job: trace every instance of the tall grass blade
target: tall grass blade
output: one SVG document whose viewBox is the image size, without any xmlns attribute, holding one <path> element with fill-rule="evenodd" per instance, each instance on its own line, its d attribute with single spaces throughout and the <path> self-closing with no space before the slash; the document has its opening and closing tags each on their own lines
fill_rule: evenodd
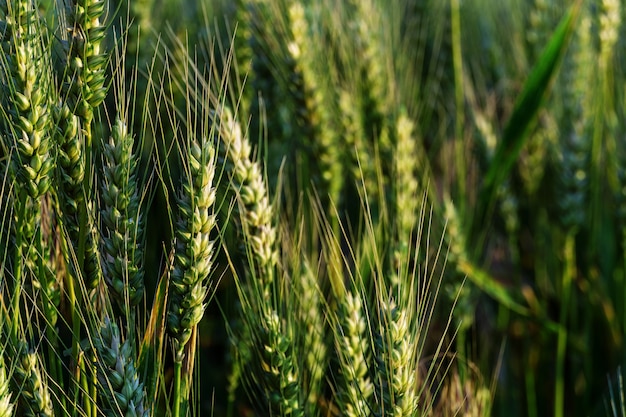
<svg viewBox="0 0 626 417">
<path fill-rule="evenodd" d="M 562 57 L 568 45 L 579 14 L 582 2 L 578 0 L 567 12 L 556 29 L 553 35 L 528 77 L 521 92 L 516 101 L 514 109 L 506 125 L 492 161 L 485 176 L 480 195 L 478 217 L 473 225 L 474 231 L 482 228 L 490 213 L 492 204 L 496 201 L 496 194 L 498 187 L 507 176 L 513 167 L 524 144 L 529 136 L 530 129 L 557 72 Z"/>
</svg>

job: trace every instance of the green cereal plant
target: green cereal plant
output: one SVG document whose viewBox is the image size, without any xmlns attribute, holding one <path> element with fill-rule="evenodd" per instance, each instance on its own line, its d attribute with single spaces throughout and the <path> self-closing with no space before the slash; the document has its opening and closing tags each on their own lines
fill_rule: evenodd
<svg viewBox="0 0 626 417">
<path fill-rule="evenodd" d="M 206 279 L 211 271 L 213 251 L 213 243 L 210 234 L 215 224 L 212 208 L 215 201 L 215 192 L 213 181 L 215 170 L 214 150 L 208 138 L 200 141 L 196 140 L 190 141 L 187 153 L 189 170 L 184 179 L 177 200 L 179 213 L 176 225 L 176 239 L 174 263 L 172 267 L 170 285 L 170 304 L 168 310 L 168 329 L 176 341 L 176 357 L 182 359 L 183 350 L 190 338 L 193 329 L 203 316 L 207 289 Z"/>
<path fill-rule="evenodd" d="M 134 138 L 125 122 L 119 116 L 112 128 L 109 142 L 104 145 L 103 154 L 103 179 L 101 189 L 101 198 L 102 240 L 103 248 L 102 252 L 103 275 L 113 296 L 123 311 L 128 312 L 131 306 L 135 306 L 142 301 L 144 292 L 143 245 L 144 221 L 141 211 L 141 198 L 137 175 L 137 159 L 133 152 Z"/>
<path fill-rule="evenodd" d="M 301 396 L 300 379 L 301 377 L 296 356 L 294 350 L 294 339 L 293 328 L 282 318 L 278 314 L 276 310 L 269 310 L 261 313 L 263 316 L 259 318 L 257 326 L 254 330 L 252 344 L 257 351 L 253 361 L 254 379 L 258 379 L 260 394 L 257 398 L 267 404 L 266 410 L 270 415 L 293 416 L 304 416 L 304 405 Z"/>
<path fill-rule="evenodd" d="M 106 33 L 106 27 L 101 19 L 107 3 L 103 0 L 71 0 L 68 5 L 67 16 L 69 38 L 66 46 L 68 73 L 64 75 L 70 78 L 64 82 L 65 91 L 70 101 L 70 107 L 81 119 L 85 133 L 87 150 L 91 145 L 91 124 L 94 117 L 94 111 L 102 102 L 106 96 L 105 77 L 107 59 L 102 43 Z"/>
<path fill-rule="evenodd" d="M 98 393 L 98 401 L 102 405 L 100 410 L 106 417 L 125 416 L 147 417 L 151 415 L 145 400 L 145 390 L 136 367 L 134 350 L 129 340 L 122 341 L 122 337 L 118 326 L 107 317 L 93 341 L 93 348 L 95 352 L 95 359 Z"/>
<path fill-rule="evenodd" d="M 299 339 L 296 344 L 304 347 L 305 360 L 302 366 L 302 378 L 308 378 L 304 382 L 304 389 L 308 394 L 305 410 L 307 415 L 317 415 L 319 407 L 318 401 L 322 396 L 322 391 L 329 353 L 327 342 L 327 330 L 322 289 L 320 285 L 319 271 L 315 271 L 309 263 L 305 261 L 302 265 L 300 274 L 295 276 L 294 289 L 297 294 L 298 317 L 297 326 L 302 330 L 296 333 L 295 337 Z M 295 253 L 291 257 L 296 258 Z"/>
</svg>

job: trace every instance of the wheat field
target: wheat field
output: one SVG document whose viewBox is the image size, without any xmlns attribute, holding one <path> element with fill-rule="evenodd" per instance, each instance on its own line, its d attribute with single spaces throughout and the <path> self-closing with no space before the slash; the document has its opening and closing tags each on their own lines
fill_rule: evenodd
<svg viewBox="0 0 626 417">
<path fill-rule="evenodd" d="M 619 0 L 465 0 L 314 0 L 0 0 L 0 367 L 0 417 L 20 416 L 386 416 L 626 416 L 621 366 L 626 358 L 626 121 L 626 7 Z"/>
</svg>

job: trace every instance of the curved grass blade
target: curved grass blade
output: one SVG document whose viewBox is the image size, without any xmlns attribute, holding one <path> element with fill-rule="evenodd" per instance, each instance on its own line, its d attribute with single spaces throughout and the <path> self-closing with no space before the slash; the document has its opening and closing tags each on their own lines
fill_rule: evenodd
<svg viewBox="0 0 626 417">
<path fill-rule="evenodd" d="M 482 229 L 489 218 L 499 185 L 507 177 L 519 155 L 521 150 L 529 135 L 530 130 L 558 69 L 559 65 L 571 38 L 572 33 L 575 26 L 582 2 L 579 0 L 569 8 L 529 75 L 515 104 L 514 109 L 506 125 L 492 161 L 485 176 L 479 200 L 479 209 L 473 227 L 473 232 Z"/>
</svg>

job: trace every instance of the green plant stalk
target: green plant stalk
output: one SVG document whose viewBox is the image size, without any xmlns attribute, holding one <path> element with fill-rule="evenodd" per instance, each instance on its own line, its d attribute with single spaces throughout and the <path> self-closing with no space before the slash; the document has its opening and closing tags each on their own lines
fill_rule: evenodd
<svg viewBox="0 0 626 417">
<path fill-rule="evenodd" d="M 55 308 L 52 304 L 47 291 L 44 289 L 41 293 L 43 294 L 44 300 L 43 304 L 44 308 L 44 315 L 47 322 L 45 331 L 49 346 L 47 350 L 50 373 L 51 377 L 56 383 L 52 385 L 52 389 L 59 401 L 53 404 L 55 415 L 61 415 L 61 409 L 66 409 L 66 400 L 65 395 L 62 395 L 64 391 L 64 384 L 61 361 L 56 353 L 59 345 L 58 340 L 58 335 L 55 329 L 55 324 L 51 318 L 55 313 L 51 310 Z M 46 272 L 43 258 L 39 256 L 39 275 L 46 280 L 48 275 Z M 41 237 L 36 240 L 40 244 L 39 252 L 43 254 L 41 242 Z M 48 282 L 44 282 L 43 288 L 48 288 Z"/>
<path fill-rule="evenodd" d="M 182 372 L 182 360 L 176 359 L 174 363 L 174 377 L 173 398 L 173 402 L 172 417 L 180 417 L 181 405 L 183 395 L 181 386 Z"/>
<path fill-rule="evenodd" d="M 16 227 L 16 240 L 14 266 L 14 279 L 15 285 L 12 296 L 13 319 L 11 329 L 11 339 L 17 342 L 20 325 L 20 308 L 19 303 L 22 290 L 22 269 L 23 267 L 22 262 L 23 256 L 22 249 L 23 245 L 22 238 L 22 228 L 26 213 L 26 201 L 28 197 L 25 188 L 22 188 L 19 193 L 19 210 Z"/>
<path fill-rule="evenodd" d="M 556 363 L 556 375 L 554 401 L 554 417 L 564 417 L 564 402 L 565 380 L 564 370 L 566 361 L 567 333 L 567 319 L 572 287 L 572 283 L 576 268 L 575 249 L 575 232 L 571 229 L 566 236 L 563 250 L 564 264 L 564 269 L 562 278 L 561 301 L 559 323 L 560 327 L 558 333 Z"/>
<path fill-rule="evenodd" d="M 80 388 L 78 382 L 80 377 L 78 365 L 79 361 L 80 341 L 80 331 L 81 327 L 80 316 L 77 306 L 77 300 L 74 282 L 75 280 L 72 274 L 66 274 L 66 282 L 69 308 L 70 312 L 72 332 L 71 360 L 75 361 L 75 369 L 73 370 L 74 384 L 73 403 L 77 405 L 80 392 Z M 73 410 L 72 416 L 76 416 L 77 410 L 78 407 L 74 407 Z"/>
</svg>

